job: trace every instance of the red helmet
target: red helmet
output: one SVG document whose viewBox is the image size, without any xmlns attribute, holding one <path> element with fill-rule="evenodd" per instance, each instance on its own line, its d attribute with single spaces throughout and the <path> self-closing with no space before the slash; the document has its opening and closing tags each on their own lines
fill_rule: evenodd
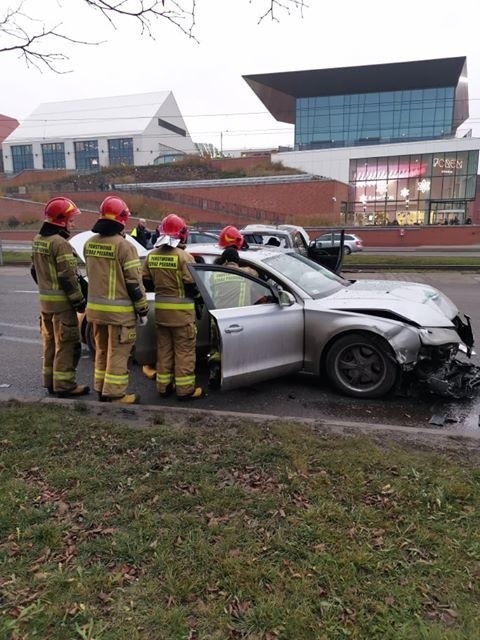
<svg viewBox="0 0 480 640">
<path fill-rule="evenodd" d="M 161 244 L 169 244 L 172 246 L 176 246 L 180 243 L 186 243 L 188 235 L 188 232 L 186 224 L 184 220 L 175 214 L 168 214 L 162 221 L 160 225 L 160 235 L 159 240 L 157 243 L 157 247 Z"/>
<path fill-rule="evenodd" d="M 46 205 L 44 211 L 45 221 L 61 227 L 66 227 L 68 222 L 72 216 L 80 213 L 80 211 L 76 205 L 69 199 L 64 197 L 56 197 L 49 200 Z"/>
<path fill-rule="evenodd" d="M 100 205 L 100 219 L 105 219 L 115 221 L 125 226 L 130 214 L 127 204 L 120 198 L 116 196 L 107 196 Z"/>
<path fill-rule="evenodd" d="M 225 248 L 230 246 L 234 246 L 240 250 L 244 243 L 244 239 L 243 236 L 240 232 L 235 226 L 230 225 L 223 228 L 219 236 L 219 241 L 218 243 L 220 247 Z"/>
</svg>

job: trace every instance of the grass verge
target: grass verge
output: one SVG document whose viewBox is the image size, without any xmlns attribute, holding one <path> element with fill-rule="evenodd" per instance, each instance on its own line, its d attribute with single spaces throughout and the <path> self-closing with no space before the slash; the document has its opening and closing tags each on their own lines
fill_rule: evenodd
<svg viewBox="0 0 480 640">
<path fill-rule="evenodd" d="M 27 264 L 31 263 L 30 262 L 30 253 L 28 252 L 2 251 L 2 255 L 3 265 Z"/>
<path fill-rule="evenodd" d="M 141 429 L 110 424 L 90 415 L 81 402 L 70 409 L 8 403 L 0 406 L 0 637 L 13 639 L 86 640 L 204 640 L 421 639 L 444 640 L 477 638 L 480 625 L 480 508 L 480 472 L 472 463 L 386 445 L 380 448 L 367 439 L 321 437 L 297 425 L 281 424 L 270 426 L 226 421 L 218 425 L 197 416 L 189 425 L 160 424 Z"/>
<path fill-rule="evenodd" d="M 431 266 L 442 265 L 460 266 L 464 265 L 469 266 L 478 266 L 480 269 L 480 256 L 458 256 L 454 255 L 446 256 L 424 256 L 418 255 L 414 252 L 403 255 L 377 255 L 368 253 L 360 254 L 351 254 L 344 257 L 344 266 L 378 265 L 380 266 L 385 264 L 397 266 Z"/>
</svg>

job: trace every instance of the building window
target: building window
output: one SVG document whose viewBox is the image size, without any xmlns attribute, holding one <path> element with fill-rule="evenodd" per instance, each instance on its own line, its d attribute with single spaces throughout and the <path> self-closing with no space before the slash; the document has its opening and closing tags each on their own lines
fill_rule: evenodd
<svg viewBox="0 0 480 640">
<path fill-rule="evenodd" d="M 33 156 L 32 145 L 12 145 L 11 149 L 13 168 L 13 172 L 18 172 L 27 169 L 34 169 Z"/>
<path fill-rule="evenodd" d="M 109 164 L 112 166 L 127 165 L 134 165 L 133 146 L 133 138 L 122 138 L 120 139 L 108 139 Z"/>
<path fill-rule="evenodd" d="M 184 130 L 184 129 L 174 125 L 162 119 L 158 118 L 158 124 L 159 126 L 168 130 L 181 136 L 186 137 L 186 130 Z"/>
<path fill-rule="evenodd" d="M 43 169 L 64 169 L 66 166 L 65 162 L 65 158 L 64 143 L 50 143 L 41 145 L 43 162 Z"/>
<path fill-rule="evenodd" d="M 155 158 L 153 162 L 154 165 L 158 165 L 169 164 L 175 162 L 184 158 L 186 154 L 178 153 L 169 153 L 171 154 L 162 155 Z"/>
<path fill-rule="evenodd" d="M 353 211 L 355 224 L 359 226 L 392 224 L 400 225 L 447 224 L 453 222 L 464 223 L 467 215 L 467 202 L 475 200 L 475 192 L 479 151 L 450 152 L 360 159 L 352 160 L 350 164 L 350 182 L 353 187 L 353 202 L 349 202 L 349 211 Z"/>
<path fill-rule="evenodd" d="M 94 171 L 99 169 L 98 140 L 88 140 L 86 141 L 80 141 L 74 142 L 75 164 L 77 170 L 90 171 Z"/>
<path fill-rule="evenodd" d="M 453 134 L 454 88 L 446 87 L 436 89 L 410 90 L 308 98 L 297 98 L 296 105 L 295 144 L 297 149 L 309 149 L 364 145 L 449 137 Z"/>
</svg>

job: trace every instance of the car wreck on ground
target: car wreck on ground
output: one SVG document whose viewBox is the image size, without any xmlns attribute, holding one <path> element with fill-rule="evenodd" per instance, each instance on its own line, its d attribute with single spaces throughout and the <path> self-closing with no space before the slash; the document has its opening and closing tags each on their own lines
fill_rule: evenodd
<svg viewBox="0 0 480 640">
<path fill-rule="evenodd" d="M 421 387 L 430 393 L 455 399 L 471 397 L 480 386 L 480 368 L 471 362 L 474 338 L 468 314 L 461 316 L 455 304 L 439 290 L 424 284 L 400 281 L 345 279 L 294 251 L 260 247 L 241 252 L 241 263 L 254 269 L 259 276 L 215 264 L 222 251 L 217 245 L 194 245 L 190 251 L 197 261 L 189 267 L 204 301 L 203 313 L 197 324 L 197 345 L 200 356 L 208 352 L 211 318 L 216 323 L 220 339 L 221 361 L 221 389 L 225 391 L 297 372 L 312 374 L 329 383 L 340 393 L 355 398 L 378 398 L 397 392 Z M 134 356 L 138 364 L 155 366 L 156 346 L 153 294 L 148 294 L 151 301 L 148 326 L 139 327 Z M 213 273 L 223 272 L 231 284 L 248 292 L 241 306 L 222 308 L 215 295 Z M 88 324 L 81 318 L 82 335 L 88 343 Z M 80 256 L 83 251 L 73 237 L 72 243 Z"/>
</svg>

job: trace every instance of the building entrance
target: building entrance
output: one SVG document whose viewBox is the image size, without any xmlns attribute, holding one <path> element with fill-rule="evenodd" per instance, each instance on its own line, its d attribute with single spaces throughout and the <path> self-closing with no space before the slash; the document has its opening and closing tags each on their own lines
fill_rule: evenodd
<svg viewBox="0 0 480 640">
<path fill-rule="evenodd" d="M 463 201 L 448 202 L 442 201 L 433 201 L 430 203 L 429 218 L 429 224 L 441 224 L 445 225 L 450 224 L 465 224 L 467 213 L 467 203 Z"/>
</svg>

